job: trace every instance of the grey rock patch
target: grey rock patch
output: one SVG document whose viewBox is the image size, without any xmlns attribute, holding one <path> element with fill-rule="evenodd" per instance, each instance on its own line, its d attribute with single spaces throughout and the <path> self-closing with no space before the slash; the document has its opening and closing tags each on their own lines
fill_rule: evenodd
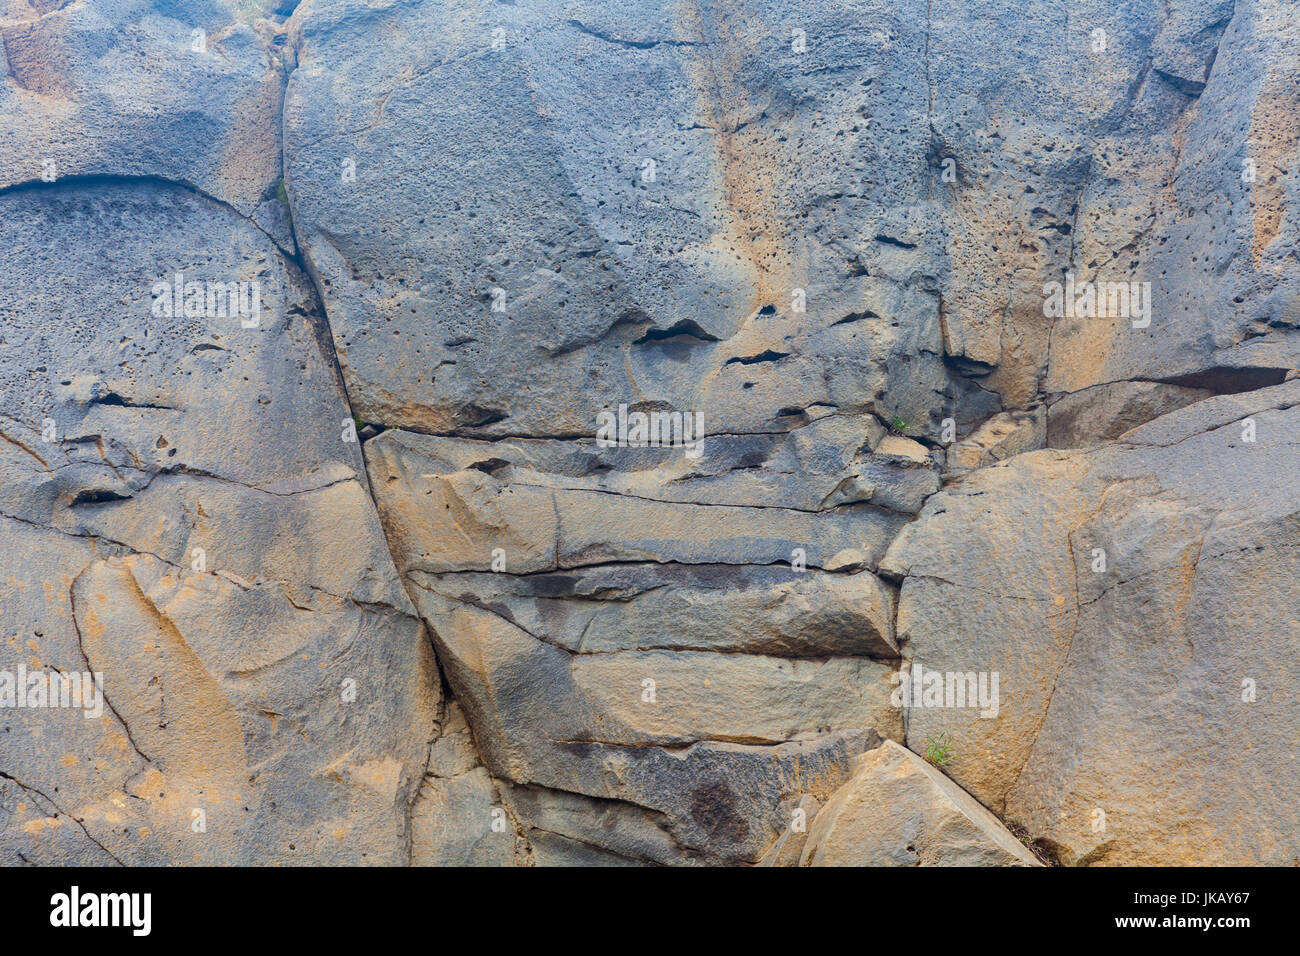
<svg viewBox="0 0 1300 956">
<path fill-rule="evenodd" d="M 8 668 L 102 672 L 105 707 L 97 719 L 67 708 L 6 710 L 2 772 L 24 787 L 26 810 L 4 818 L 5 844 L 30 859 L 104 859 L 85 843 L 126 864 L 406 862 L 408 811 L 425 764 L 440 690 L 431 648 L 396 573 L 367 491 L 359 446 L 342 440 L 346 406 L 333 371 L 318 347 L 311 287 L 266 235 L 220 204 L 178 187 L 143 181 L 134 185 L 57 187 L 0 195 L 0 233 L 10 267 L 0 279 L 0 535 L 0 597 Z M 157 286 L 181 273 L 196 281 L 257 283 L 261 307 L 256 326 L 244 327 L 239 314 L 163 315 Z M 56 793 L 61 816 L 34 796 Z M 50 248 L 77 249 L 74 255 L 50 256 Z"/>
<path fill-rule="evenodd" d="M 43 14 L 13 10 L 0 19 L 0 38 L 8 70 L 0 79 L 0 186 L 78 176 L 154 176 L 195 187 L 250 217 L 264 200 L 272 198 L 280 175 L 280 117 L 283 79 L 282 66 L 251 27 L 238 21 L 223 3 L 142 3 L 129 0 L 69 4 Z"/>
</svg>

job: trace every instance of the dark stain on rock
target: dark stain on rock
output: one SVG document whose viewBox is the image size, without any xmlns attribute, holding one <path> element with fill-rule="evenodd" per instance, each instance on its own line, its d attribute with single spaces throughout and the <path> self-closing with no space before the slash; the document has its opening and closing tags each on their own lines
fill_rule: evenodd
<svg viewBox="0 0 1300 956">
<path fill-rule="evenodd" d="M 731 843 L 738 843 L 746 838 L 750 831 L 749 825 L 739 813 L 736 806 L 737 800 L 735 794 L 725 783 L 717 782 L 697 788 L 692 795 L 690 811 L 692 819 L 707 831 L 711 839 Z"/>
<path fill-rule="evenodd" d="M 462 592 L 457 599 L 462 603 L 471 606 L 498 616 L 515 626 L 523 629 L 515 619 L 509 607 L 503 603 L 495 602 L 489 603 L 484 601 L 472 592 Z"/>
<path fill-rule="evenodd" d="M 573 575 L 563 574 L 544 574 L 535 576 L 531 580 L 533 592 L 537 597 L 546 598 L 552 598 L 568 596 L 574 594 L 579 578 Z"/>
</svg>

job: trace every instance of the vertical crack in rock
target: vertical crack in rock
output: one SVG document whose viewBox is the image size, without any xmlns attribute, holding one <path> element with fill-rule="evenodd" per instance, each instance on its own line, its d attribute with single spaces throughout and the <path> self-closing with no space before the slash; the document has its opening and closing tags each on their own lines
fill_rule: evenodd
<svg viewBox="0 0 1300 956">
<path fill-rule="evenodd" d="M 80 654 L 87 667 L 88 672 L 94 673 L 94 668 L 87 653 L 77 613 L 75 590 L 77 582 L 90 566 L 79 572 L 69 585 L 67 595 L 71 617 L 71 624 L 75 633 Z M 153 761 L 141 750 L 124 718 L 114 706 L 108 695 L 101 689 L 105 705 L 116 718 L 133 750 L 137 753 L 147 766 Z"/>
</svg>

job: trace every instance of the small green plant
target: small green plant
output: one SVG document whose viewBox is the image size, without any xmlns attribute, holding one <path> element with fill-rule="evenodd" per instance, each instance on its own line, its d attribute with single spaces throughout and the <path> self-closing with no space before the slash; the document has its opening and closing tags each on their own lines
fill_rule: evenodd
<svg viewBox="0 0 1300 956">
<path fill-rule="evenodd" d="M 952 759 L 952 742 L 949 734 L 944 733 L 935 738 L 926 738 L 923 743 L 925 759 L 936 767 L 943 768 Z"/>
<path fill-rule="evenodd" d="M 1032 855 L 1045 866 L 1080 865 L 1078 860 L 1065 864 L 1056 858 L 1043 841 L 1033 839 L 1027 827 L 1020 819 L 1012 817 L 1004 821 L 1008 831 L 1021 842 Z"/>
<path fill-rule="evenodd" d="M 908 422 L 897 415 L 894 415 L 890 423 L 889 428 L 891 432 L 898 435 L 902 435 L 906 430 L 908 426 Z"/>
</svg>

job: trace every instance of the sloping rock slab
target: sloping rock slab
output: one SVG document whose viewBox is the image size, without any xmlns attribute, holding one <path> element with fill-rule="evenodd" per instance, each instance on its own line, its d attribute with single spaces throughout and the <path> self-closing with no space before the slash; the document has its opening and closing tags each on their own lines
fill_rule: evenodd
<svg viewBox="0 0 1300 956">
<path fill-rule="evenodd" d="M 915 754 L 890 740 L 855 760 L 853 777 L 832 796 L 812 821 L 799 863 L 804 866 L 1034 866 L 1041 865 L 996 817 L 943 774 Z"/>
</svg>

